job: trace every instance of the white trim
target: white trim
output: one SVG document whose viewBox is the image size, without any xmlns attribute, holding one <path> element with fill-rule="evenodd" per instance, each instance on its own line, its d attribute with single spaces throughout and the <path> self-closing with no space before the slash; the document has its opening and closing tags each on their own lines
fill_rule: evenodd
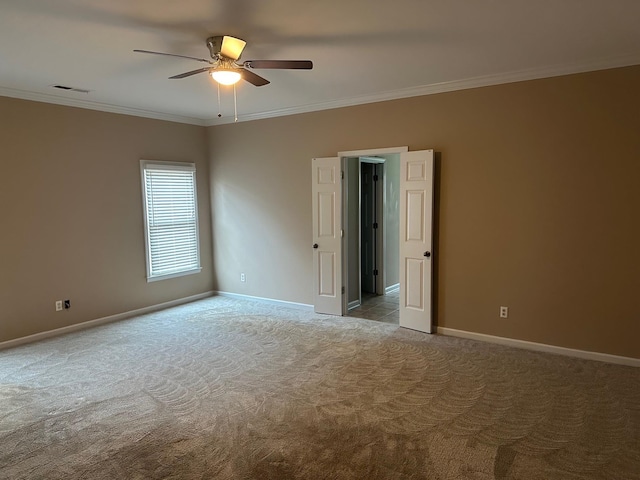
<svg viewBox="0 0 640 480">
<path fill-rule="evenodd" d="M 69 333 L 94 327 L 108 323 L 118 321 L 172 307 L 210 297 L 214 295 L 214 291 L 210 291 L 146 307 L 113 315 L 83 322 L 76 324 L 11 340 L 0 342 L 0 350 L 6 349 L 47 339 Z"/>
<path fill-rule="evenodd" d="M 200 273 L 203 267 L 199 266 L 198 267 L 190 270 L 182 271 L 175 273 L 160 275 L 151 276 L 147 275 L 146 279 L 148 283 L 179 277 L 196 274 Z M 149 263 L 147 263 L 147 268 L 149 268 Z"/>
<path fill-rule="evenodd" d="M 314 306 L 307 304 L 286 301 L 254 296 L 240 294 L 228 292 L 220 291 L 215 291 L 214 294 L 216 295 L 238 299 L 260 301 L 258 302 L 265 303 L 292 308 L 300 310 L 309 311 L 314 311 Z"/>
<path fill-rule="evenodd" d="M 372 156 L 361 156 L 363 157 L 359 157 L 360 162 L 362 163 L 383 164 L 387 161 L 385 160 L 387 159 L 378 157 Z"/>
<path fill-rule="evenodd" d="M 640 64 L 640 54 L 634 54 L 570 65 L 556 65 L 538 68 L 494 74 L 413 87 L 332 101 L 316 104 L 293 107 L 239 116 L 238 121 L 249 121 L 339 108 L 405 98 L 429 95 L 496 85 L 596 71 L 630 66 Z M 235 123 L 233 116 L 232 117 L 212 118 L 206 121 L 206 126 Z"/>
<path fill-rule="evenodd" d="M 630 66 L 640 64 L 640 54 L 634 54 L 568 65 L 556 65 L 538 68 L 494 74 L 401 89 L 313 104 L 285 108 L 250 114 L 240 115 L 237 121 L 243 122 L 327 110 L 398 99 L 436 94 L 495 85 L 547 78 Z M 234 116 L 199 118 L 89 101 L 4 87 L 0 87 L 0 95 L 14 98 L 87 109 L 202 126 L 212 126 L 224 124 L 236 123 Z"/>
<path fill-rule="evenodd" d="M 385 294 L 396 293 L 394 292 L 399 291 L 400 285 L 401 284 L 397 283 L 396 284 L 389 286 L 388 285 L 385 289 Z"/>
<path fill-rule="evenodd" d="M 360 306 L 361 306 L 361 301 L 358 299 L 348 303 L 347 309 L 350 310 L 351 310 Z"/>
<path fill-rule="evenodd" d="M 375 156 L 389 154 L 398 154 L 408 152 L 409 150 L 408 146 L 400 146 L 396 147 L 392 147 L 373 149 L 355 150 L 338 152 L 338 157 L 352 157 L 371 156 Z"/>
<path fill-rule="evenodd" d="M 210 126 L 212 120 L 159 112 L 136 108 L 120 106 L 54 95 L 35 92 L 31 92 L 4 87 L 0 87 L 0 96 L 15 98 L 32 101 L 80 108 L 105 112 L 167 121 L 202 126 Z"/>
<path fill-rule="evenodd" d="M 490 335 L 466 331 L 443 327 L 437 327 L 437 333 L 439 334 L 481 341 L 519 348 L 568 356 L 597 361 L 636 367 L 640 367 L 640 359 L 575 349 L 509 338 Z"/>
</svg>

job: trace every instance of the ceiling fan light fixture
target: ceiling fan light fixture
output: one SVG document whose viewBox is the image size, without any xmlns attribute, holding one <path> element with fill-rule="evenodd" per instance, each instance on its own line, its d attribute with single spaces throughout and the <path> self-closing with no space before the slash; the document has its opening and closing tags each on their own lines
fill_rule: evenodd
<svg viewBox="0 0 640 480">
<path fill-rule="evenodd" d="M 237 71 L 232 70 L 228 69 L 217 69 L 212 71 L 211 70 L 211 75 L 214 80 L 221 84 L 226 85 L 233 85 L 238 82 L 241 78 L 241 74 Z"/>
<path fill-rule="evenodd" d="M 231 59 L 235 60 L 239 59 L 246 45 L 245 41 L 241 39 L 229 36 L 224 36 L 220 48 L 220 53 L 224 56 Z"/>
</svg>

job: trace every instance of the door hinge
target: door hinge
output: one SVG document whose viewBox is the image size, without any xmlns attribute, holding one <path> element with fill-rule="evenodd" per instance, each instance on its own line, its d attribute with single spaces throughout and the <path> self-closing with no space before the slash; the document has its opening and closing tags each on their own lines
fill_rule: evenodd
<svg viewBox="0 0 640 480">
<path fill-rule="evenodd" d="M 340 233 L 341 238 L 344 237 L 344 230 L 341 230 Z"/>
<path fill-rule="evenodd" d="M 373 179 L 374 182 L 378 181 L 379 178 L 377 174 L 374 174 Z"/>
<path fill-rule="evenodd" d="M 375 222 L 373 224 L 373 229 L 377 229 L 378 228 L 378 224 L 379 223 Z"/>
<path fill-rule="evenodd" d="M 344 294 L 345 294 L 345 286 L 342 286 L 341 289 L 341 293 Z"/>
<path fill-rule="evenodd" d="M 378 270 L 376 269 L 374 269 L 373 274 L 375 276 L 379 275 L 378 274 Z"/>
<path fill-rule="evenodd" d="M 341 179 L 344 179 L 344 171 L 341 171 Z"/>
</svg>

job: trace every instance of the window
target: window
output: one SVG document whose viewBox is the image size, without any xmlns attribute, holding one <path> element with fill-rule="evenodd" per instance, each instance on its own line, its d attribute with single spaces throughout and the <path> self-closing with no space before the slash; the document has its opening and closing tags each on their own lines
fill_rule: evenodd
<svg viewBox="0 0 640 480">
<path fill-rule="evenodd" d="M 195 165 L 191 163 L 156 162 L 141 160 L 146 243 L 147 281 L 152 281 L 199 272 L 201 270 L 199 257 L 196 184 L 195 179 Z"/>
</svg>

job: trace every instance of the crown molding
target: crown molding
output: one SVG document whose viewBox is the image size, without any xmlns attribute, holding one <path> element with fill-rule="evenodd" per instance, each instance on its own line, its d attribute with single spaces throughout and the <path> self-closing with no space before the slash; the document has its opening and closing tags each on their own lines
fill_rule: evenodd
<svg viewBox="0 0 640 480">
<path fill-rule="evenodd" d="M 121 106 L 53 95 L 26 91 L 4 87 L 0 87 L 0 96 L 66 106 L 119 114 L 129 115 L 133 116 L 203 126 L 207 126 L 208 122 L 200 118 L 191 117 L 142 109 Z"/>
<path fill-rule="evenodd" d="M 238 116 L 238 122 L 244 122 L 353 106 L 419 96 L 430 95 L 468 89 L 547 78 L 636 65 L 640 65 L 640 52 L 628 55 L 574 64 L 550 66 L 546 67 L 501 73 L 408 88 L 306 105 L 291 107 Z M 14 98 L 107 112 L 208 127 L 226 124 L 235 123 L 234 119 L 230 117 L 205 119 L 89 101 L 3 87 L 0 87 L 0 95 Z"/>
<path fill-rule="evenodd" d="M 238 117 L 238 122 L 242 122 L 311 112 L 366 104 L 419 96 L 431 95 L 441 93 L 533 80 L 631 66 L 640 64 L 640 53 L 578 64 L 560 65 L 495 74 L 414 87 L 320 103 L 274 110 L 260 113 L 242 115 Z M 231 118 L 211 118 L 204 123 L 208 126 L 235 123 Z"/>
</svg>

